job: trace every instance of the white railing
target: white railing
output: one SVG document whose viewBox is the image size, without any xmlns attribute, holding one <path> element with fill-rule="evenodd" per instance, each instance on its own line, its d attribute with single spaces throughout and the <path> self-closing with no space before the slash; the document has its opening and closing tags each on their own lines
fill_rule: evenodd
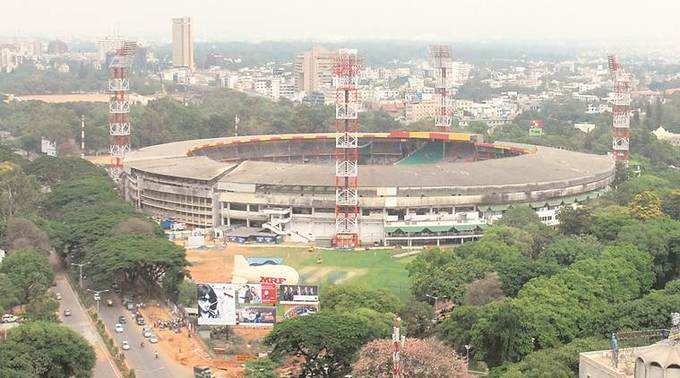
<svg viewBox="0 0 680 378">
<path fill-rule="evenodd" d="M 336 177 L 358 177 L 358 165 L 357 161 L 336 161 Z"/>
<path fill-rule="evenodd" d="M 110 135 L 117 136 L 123 136 L 130 135 L 130 124 L 129 122 L 126 122 L 122 123 L 110 123 L 109 126 L 110 131 Z"/>
<path fill-rule="evenodd" d="M 130 87 L 129 80 L 127 79 L 110 79 L 108 83 L 109 89 L 109 91 L 115 92 L 118 91 L 128 91 Z"/>
<path fill-rule="evenodd" d="M 341 134 L 336 136 L 336 148 L 348 149 L 357 148 L 358 148 L 358 137 L 352 134 Z"/>
<path fill-rule="evenodd" d="M 613 148 L 614 150 L 625 151 L 629 150 L 629 140 L 625 138 L 615 138 L 613 142 Z"/>
<path fill-rule="evenodd" d="M 109 151 L 112 156 L 120 158 L 124 158 L 130 150 L 130 146 L 128 145 L 117 145 L 113 144 L 115 145 L 110 145 Z"/>
<path fill-rule="evenodd" d="M 337 188 L 336 191 L 336 204 L 342 206 L 354 206 L 358 205 L 358 194 L 356 189 Z"/>
<path fill-rule="evenodd" d="M 114 100 L 109 103 L 109 107 L 110 113 L 116 114 L 120 114 L 129 113 L 130 111 L 130 105 L 128 101 L 122 101 Z"/>
</svg>

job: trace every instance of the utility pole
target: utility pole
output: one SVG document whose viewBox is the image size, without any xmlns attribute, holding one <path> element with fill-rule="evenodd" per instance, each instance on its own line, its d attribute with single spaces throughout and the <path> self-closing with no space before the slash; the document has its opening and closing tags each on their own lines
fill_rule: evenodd
<svg viewBox="0 0 680 378">
<path fill-rule="evenodd" d="M 81 115 L 81 158 L 84 158 L 85 156 L 85 130 L 84 115 Z"/>
<path fill-rule="evenodd" d="M 90 263 L 70 263 L 71 265 L 80 267 L 79 268 L 79 285 L 82 290 L 83 287 L 83 267 L 84 265 L 88 265 Z"/>
</svg>

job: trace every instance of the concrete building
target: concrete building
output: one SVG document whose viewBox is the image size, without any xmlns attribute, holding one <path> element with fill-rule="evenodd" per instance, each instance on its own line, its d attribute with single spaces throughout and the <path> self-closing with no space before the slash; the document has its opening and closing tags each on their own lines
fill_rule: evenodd
<svg viewBox="0 0 680 378">
<path fill-rule="evenodd" d="M 333 53 L 319 47 L 315 47 L 310 51 L 306 52 L 296 58 L 295 67 L 296 85 L 297 91 L 303 91 L 308 94 L 318 90 L 322 87 L 331 87 L 333 76 Z"/>
<path fill-rule="evenodd" d="M 479 238 L 486 227 L 502 216 L 504 211 L 517 204 L 529 204 L 546 224 L 556 224 L 555 214 L 563 206 L 571 206 L 598 196 L 608 188 L 614 176 L 613 158 L 545 147 L 498 142 L 485 144 L 477 134 L 429 132 L 398 132 L 387 133 L 361 133 L 359 137 L 361 173 L 359 179 L 360 237 L 362 244 L 404 245 L 408 246 L 450 244 L 457 244 Z M 335 232 L 335 134 L 287 134 L 236 137 L 183 141 L 148 147 L 132 152 L 125 160 L 124 196 L 137 207 L 158 217 L 172 219 L 198 228 L 259 228 L 294 241 L 328 245 Z"/>
<path fill-rule="evenodd" d="M 173 18 L 172 21 L 172 62 L 175 67 L 186 67 L 193 70 L 194 68 L 194 56 L 193 33 L 191 21 L 191 17 Z"/>
<path fill-rule="evenodd" d="M 676 147 L 680 147 L 680 134 L 670 132 L 666 130 L 661 126 L 652 132 L 658 140 L 665 141 Z"/>
<path fill-rule="evenodd" d="M 580 353 L 579 358 L 579 378 L 680 378 L 680 346 L 676 340 L 664 340 L 658 343 L 647 346 L 634 348 L 626 348 L 618 350 L 618 359 L 612 350 L 593 351 Z"/>
</svg>

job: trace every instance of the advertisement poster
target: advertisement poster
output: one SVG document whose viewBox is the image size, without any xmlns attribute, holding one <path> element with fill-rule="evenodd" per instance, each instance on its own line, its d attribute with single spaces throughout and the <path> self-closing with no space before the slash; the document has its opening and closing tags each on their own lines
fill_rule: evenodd
<svg viewBox="0 0 680 378">
<path fill-rule="evenodd" d="M 275 305 L 277 302 L 277 285 L 272 283 L 261 283 L 262 303 L 267 304 Z"/>
<path fill-rule="evenodd" d="M 242 325 L 265 326 L 273 326 L 276 322 L 276 307 L 266 307 L 246 306 L 238 309 L 238 323 Z"/>
<path fill-rule="evenodd" d="M 247 305 L 254 304 L 262 304 L 262 293 L 260 284 L 248 284 L 239 288 L 238 293 L 238 298 L 239 304 L 243 304 Z"/>
<path fill-rule="evenodd" d="M 197 290 L 198 312 L 198 325 L 236 325 L 236 292 L 234 284 L 197 284 Z"/>
<path fill-rule="evenodd" d="M 318 303 L 318 286 L 302 285 L 280 285 L 278 295 L 279 303 L 285 304 L 306 303 Z"/>
<path fill-rule="evenodd" d="M 308 315 L 318 312 L 318 305 L 302 304 L 300 305 L 288 305 L 285 307 L 284 318 L 286 319 L 290 319 Z"/>
</svg>

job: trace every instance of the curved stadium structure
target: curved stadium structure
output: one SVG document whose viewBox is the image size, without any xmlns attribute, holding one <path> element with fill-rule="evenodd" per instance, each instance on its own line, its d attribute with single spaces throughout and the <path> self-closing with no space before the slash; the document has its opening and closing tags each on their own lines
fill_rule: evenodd
<svg viewBox="0 0 680 378">
<path fill-rule="evenodd" d="M 546 224 L 555 224 L 555 213 L 558 208 L 596 197 L 609 186 L 614 177 L 615 162 L 611 157 L 581 153 L 546 147 L 499 142 L 485 144 L 477 134 L 428 132 L 359 133 L 360 161 L 359 196 L 361 244 L 410 245 L 452 244 L 477 239 L 488 225 L 501 217 L 504 211 L 515 204 L 530 204 Z M 335 170 L 334 165 L 335 133 L 230 137 L 176 142 L 143 148 L 129 154 L 125 163 L 124 191 L 127 199 L 151 214 L 201 228 L 228 227 L 256 232 L 264 230 L 299 241 L 329 245 L 335 231 Z"/>
</svg>

